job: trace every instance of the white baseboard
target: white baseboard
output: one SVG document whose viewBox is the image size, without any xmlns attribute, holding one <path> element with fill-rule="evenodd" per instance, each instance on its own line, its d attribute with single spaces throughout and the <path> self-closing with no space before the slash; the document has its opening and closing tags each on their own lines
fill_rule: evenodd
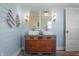
<svg viewBox="0 0 79 59">
<path fill-rule="evenodd" d="M 11 56 L 17 56 L 21 51 L 21 49 L 20 49 Z"/>
<path fill-rule="evenodd" d="M 64 50 L 64 48 L 62 47 L 56 47 L 56 50 Z"/>
</svg>

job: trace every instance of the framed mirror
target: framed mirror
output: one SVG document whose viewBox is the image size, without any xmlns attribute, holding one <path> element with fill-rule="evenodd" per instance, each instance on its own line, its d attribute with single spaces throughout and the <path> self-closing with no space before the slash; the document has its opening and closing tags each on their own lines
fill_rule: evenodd
<svg viewBox="0 0 79 59">
<path fill-rule="evenodd" d="M 53 10 L 30 10 L 29 21 L 28 20 L 29 29 L 32 30 L 45 30 L 46 31 L 52 28 L 53 21 L 54 23 L 56 19 L 56 13 L 54 12 L 51 11 Z"/>
</svg>

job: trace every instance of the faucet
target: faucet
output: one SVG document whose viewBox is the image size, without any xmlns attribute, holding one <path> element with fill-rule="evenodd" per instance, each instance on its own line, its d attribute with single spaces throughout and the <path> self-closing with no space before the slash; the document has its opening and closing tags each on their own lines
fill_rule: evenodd
<svg viewBox="0 0 79 59">
<path fill-rule="evenodd" d="M 43 35 L 43 33 L 40 29 L 39 34 L 39 35 Z"/>
</svg>

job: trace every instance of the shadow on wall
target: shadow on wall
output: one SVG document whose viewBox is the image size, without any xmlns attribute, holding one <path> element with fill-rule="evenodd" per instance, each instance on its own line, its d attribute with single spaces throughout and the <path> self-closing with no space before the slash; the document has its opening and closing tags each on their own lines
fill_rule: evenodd
<svg viewBox="0 0 79 59">
<path fill-rule="evenodd" d="M 28 33 L 29 27 L 28 29 L 28 25 L 26 21 L 22 21 L 21 26 L 20 24 L 20 28 L 21 34 L 20 32 L 21 40 L 21 48 L 24 49 L 24 36 Z"/>
</svg>

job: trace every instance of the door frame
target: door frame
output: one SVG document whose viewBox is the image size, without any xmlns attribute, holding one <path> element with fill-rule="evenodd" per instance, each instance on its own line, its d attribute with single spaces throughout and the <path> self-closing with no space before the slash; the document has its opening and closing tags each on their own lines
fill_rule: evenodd
<svg viewBox="0 0 79 59">
<path fill-rule="evenodd" d="M 66 7 L 64 10 L 64 51 L 66 51 L 66 33 L 65 35 L 66 31 Z"/>
</svg>

